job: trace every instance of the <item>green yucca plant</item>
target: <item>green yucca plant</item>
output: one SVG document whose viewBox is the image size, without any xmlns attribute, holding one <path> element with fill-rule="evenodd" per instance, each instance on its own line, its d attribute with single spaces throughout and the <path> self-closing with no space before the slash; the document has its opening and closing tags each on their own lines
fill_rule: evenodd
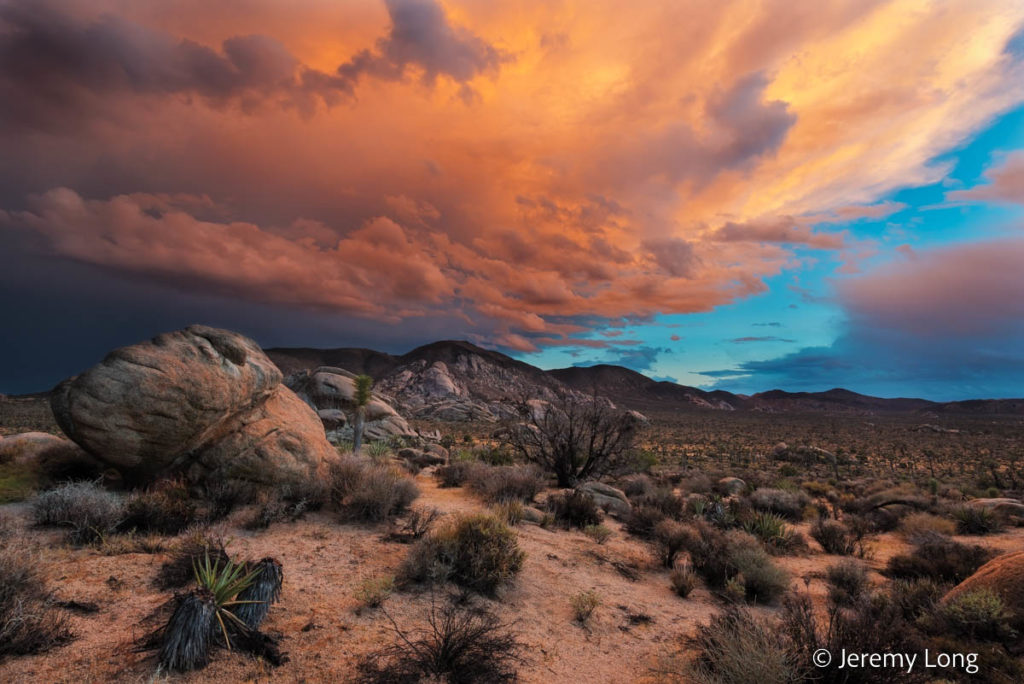
<svg viewBox="0 0 1024 684">
<path fill-rule="evenodd" d="M 232 623 L 244 629 L 248 629 L 247 625 L 230 609 L 235 606 L 256 602 L 239 600 L 237 596 L 251 586 L 262 570 L 260 566 L 247 572 L 245 564 L 235 563 L 228 558 L 222 565 L 220 559 L 211 560 L 208 550 L 202 560 L 194 563 L 194 570 L 197 585 L 211 594 L 215 608 L 215 616 L 223 634 L 226 647 L 231 651 L 231 644 L 227 624 Z"/>
<path fill-rule="evenodd" d="M 744 530 L 758 538 L 762 541 L 769 544 L 783 537 L 787 531 L 787 527 L 783 518 L 775 514 L 766 512 L 755 513 L 743 526 Z"/>
</svg>

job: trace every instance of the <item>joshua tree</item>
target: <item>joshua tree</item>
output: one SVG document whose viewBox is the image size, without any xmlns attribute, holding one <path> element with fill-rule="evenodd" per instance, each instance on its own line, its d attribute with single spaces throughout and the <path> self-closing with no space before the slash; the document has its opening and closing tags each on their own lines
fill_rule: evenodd
<svg viewBox="0 0 1024 684">
<path fill-rule="evenodd" d="M 355 380 L 355 391 L 353 399 L 355 406 L 355 414 L 353 428 L 353 452 L 358 455 L 361 449 L 363 437 L 366 409 L 371 399 L 371 391 L 373 383 L 372 377 L 365 375 L 358 375 Z"/>
</svg>

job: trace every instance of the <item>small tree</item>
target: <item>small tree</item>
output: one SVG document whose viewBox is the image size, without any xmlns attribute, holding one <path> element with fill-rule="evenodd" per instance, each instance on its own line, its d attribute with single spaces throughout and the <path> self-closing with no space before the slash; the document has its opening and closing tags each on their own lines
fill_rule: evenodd
<svg viewBox="0 0 1024 684">
<path fill-rule="evenodd" d="M 639 421 L 634 413 L 618 410 L 607 400 L 596 395 L 585 397 L 568 393 L 560 393 L 554 401 L 521 400 L 515 404 L 519 421 L 506 429 L 506 442 L 524 459 L 541 467 L 544 471 L 556 475 L 559 487 L 573 487 L 579 482 L 605 474 L 625 464 L 639 432 Z"/>
<path fill-rule="evenodd" d="M 353 428 L 353 452 L 358 455 L 361 450 L 365 420 L 366 408 L 372 397 L 371 391 L 373 384 L 373 378 L 367 375 L 358 375 L 355 379 L 355 390 L 353 398 L 353 402 L 355 406 L 355 412 Z"/>
</svg>

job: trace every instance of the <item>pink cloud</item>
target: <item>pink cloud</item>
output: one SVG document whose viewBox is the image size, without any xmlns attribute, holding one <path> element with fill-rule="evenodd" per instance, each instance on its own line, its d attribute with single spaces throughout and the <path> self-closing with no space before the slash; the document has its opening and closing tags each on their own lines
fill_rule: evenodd
<svg viewBox="0 0 1024 684">
<path fill-rule="evenodd" d="M 1015 204 L 1024 204 L 1024 152 L 1019 151 L 1008 155 L 1002 163 L 986 172 L 985 176 L 989 183 L 965 190 L 954 191 L 947 194 L 947 199 L 954 201 L 984 202 L 991 201 Z"/>
</svg>

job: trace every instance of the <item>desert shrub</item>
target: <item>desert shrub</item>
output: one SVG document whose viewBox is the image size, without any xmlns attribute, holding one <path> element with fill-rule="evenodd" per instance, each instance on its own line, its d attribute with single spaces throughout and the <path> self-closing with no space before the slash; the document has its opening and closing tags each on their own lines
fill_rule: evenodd
<svg viewBox="0 0 1024 684">
<path fill-rule="evenodd" d="M 813 497 L 825 497 L 833 489 L 829 484 L 811 480 L 813 481 L 806 481 L 801 484 L 802 489 L 809 495 Z"/>
<path fill-rule="evenodd" d="M 682 565 L 674 568 L 670 574 L 670 581 L 671 587 L 674 593 L 683 598 L 688 597 L 696 587 L 698 582 L 698 575 L 690 565 Z"/>
<path fill-rule="evenodd" d="M 365 656 L 358 664 L 359 681 L 371 684 L 395 684 L 428 681 L 443 681 L 452 684 L 473 684 L 477 682 L 512 682 L 517 680 L 517 667 L 525 661 L 521 654 L 523 648 L 507 626 L 491 613 L 468 606 L 450 604 L 438 609 L 433 603 L 427 619 L 428 628 L 417 633 L 401 629 L 392 619 L 392 626 L 398 638 L 393 645 Z"/>
<path fill-rule="evenodd" d="M 921 542 L 909 553 L 897 555 L 889 558 L 885 573 L 891 577 L 904 579 L 927 578 L 943 582 L 959 583 L 971 575 L 982 565 L 993 557 L 993 552 L 979 545 L 966 545 L 943 537 L 932 537 Z"/>
<path fill-rule="evenodd" d="M 655 507 L 641 504 L 633 507 L 625 522 L 626 530 L 633 535 L 645 539 L 651 538 L 657 524 L 666 519 L 667 517 L 661 510 Z"/>
<path fill-rule="evenodd" d="M 612 530 L 603 524 L 592 525 L 594 524 L 583 527 L 583 533 L 598 544 L 604 544 L 612 535 Z"/>
<path fill-rule="evenodd" d="M 754 509 L 776 514 L 790 520 L 798 520 L 802 518 L 804 508 L 811 502 L 807 494 L 799 490 L 793 491 L 770 488 L 762 488 L 754 491 L 751 495 L 749 500 Z"/>
<path fill-rule="evenodd" d="M 990 509 L 968 506 L 961 506 L 953 509 L 952 514 L 958 533 L 966 535 L 984 535 L 1000 532 L 1003 528 L 1003 524 L 996 512 Z"/>
<path fill-rule="evenodd" d="M 582 529 L 590 525 L 600 524 L 603 518 L 602 514 L 593 497 L 588 493 L 578 490 L 572 490 L 567 492 L 554 493 L 547 497 L 546 504 L 547 510 L 553 514 L 557 522 L 568 527 L 574 527 Z"/>
<path fill-rule="evenodd" d="M 180 481 L 164 481 L 156 485 L 148 491 L 134 494 L 128 498 L 125 508 L 124 517 L 119 526 L 123 530 L 135 530 L 139 532 L 149 532 L 168 535 L 176 535 L 194 523 L 197 518 L 197 509 L 195 503 L 190 501 L 186 485 Z"/>
<path fill-rule="evenodd" d="M 949 586 L 926 577 L 921 577 L 910 579 L 897 579 L 892 582 L 888 591 L 889 600 L 898 607 L 905 620 L 909 622 L 914 622 L 923 615 L 931 612 L 948 590 Z"/>
<path fill-rule="evenodd" d="M 597 608 L 602 603 L 599 594 L 594 590 L 587 590 L 589 591 L 580 592 L 570 597 L 570 604 L 573 610 L 575 619 L 582 625 L 586 625 Z"/>
<path fill-rule="evenodd" d="M 904 517 L 900 524 L 901 535 L 912 543 L 921 538 L 933 535 L 953 535 L 956 531 L 956 525 L 951 520 L 925 512 L 913 512 Z"/>
<path fill-rule="evenodd" d="M 663 516 L 678 519 L 683 517 L 686 506 L 685 501 L 672 490 L 666 487 L 655 489 L 633 502 L 638 506 L 649 507 L 656 509 L 661 512 Z"/>
<path fill-rule="evenodd" d="M 32 506 L 34 519 L 38 524 L 64 527 L 68 529 L 68 540 L 74 544 L 85 544 L 98 541 L 115 530 L 124 518 L 125 510 L 123 500 L 114 493 L 105 490 L 94 482 L 75 482 L 65 484 L 38 495 L 34 500 Z"/>
<path fill-rule="evenodd" d="M 687 680 L 702 684 L 788 684 L 804 680 L 807 659 L 800 660 L 791 652 L 784 638 L 773 625 L 757 619 L 743 608 L 731 607 L 705 624 L 699 625 L 694 640 L 698 653 L 686 673 Z"/>
<path fill-rule="evenodd" d="M 530 503 L 546 485 L 545 478 L 535 467 L 522 465 L 488 466 L 481 465 L 471 470 L 468 479 L 469 487 L 488 501 L 493 502 L 514 500 Z"/>
<path fill-rule="evenodd" d="M 368 578 L 363 581 L 355 593 L 355 597 L 363 607 L 376 608 L 380 606 L 389 598 L 393 591 L 395 586 L 394 576 L 386 575 L 380 577 Z"/>
<path fill-rule="evenodd" d="M 760 603 L 772 603 L 789 588 L 790 577 L 787 571 L 775 564 L 756 540 L 742 533 L 731 533 L 728 547 L 729 559 L 738 571 L 737 577 L 742 583 L 746 600 Z"/>
<path fill-rule="evenodd" d="M 824 648 L 835 656 L 842 653 L 892 653 L 916 654 L 918 662 L 923 662 L 923 649 L 917 632 L 903 618 L 899 608 L 882 595 L 864 597 L 849 608 L 830 607 L 825 620 L 819 620 L 814 613 L 811 600 L 806 594 L 791 594 L 785 598 L 780 632 L 785 635 L 789 647 L 787 651 L 801 663 L 814 663 L 812 657 L 815 651 Z M 830 663 L 823 667 L 816 666 L 810 676 L 813 681 L 833 684 L 911 683 L 928 681 L 931 676 L 924 668 L 858 668 L 842 667 L 841 657 L 834 657 Z"/>
<path fill-rule="evenodd" d="M 654 488 L 653 482 L 649 476 L 645 474 L 634 474 L 623 479 L 621 483 L 621 490 L 631 499 L 635 499 L 651 493 Z"/>
<path fill-rule="evenodd" d="M 848 606 L 853 604 L 864 595 L 869 586 L 867 572 L 861 563 L 851 559 L 847 559 L 826 568 L 825 577 L 828 588 L 828 597 L 831 603 L 838 606 Z"/>
<path fill-rule="evenodd" d="M 651 543 L 660 561 L 665 568 L 672 568 L 679 553 L 683 551 L 694 543 L 693 540 L 694 532 L 689 526 L 671 519 L 664 519 L 655 526 L 651 539 Z"/>
<path fill-rule="evenodd" d="M 483 593 L 492 593 L 500 586 L 512 580 L 521 569 L 525 555 L 519 548 L 515 532 L 492 514 L 458 515 L 443 526 L 417 542 L 404 562 L 400 573 L 403 579 L 418 582 L 436 582 L 449 580 L 463 587 Z"/>
<path fill-rule="evenodd" d="M 703 522 L 698 522 L 694 528 L 696 533 L 690 540 L 687 549 L 694 568 L 712 588 L 721 588 L 739 572 L 733 563 L 728 552 L 728 542 L 724 533 L 711 525 Z"/>
<path fill-rule="evenodd" d="M 443 488 L 460 487 L 464 485 L 469 478 L 472 471 L 481 466 L 477 462 L 466 460 L 455 460 L 449 464 L 437 467 L 435 471 L 435 476 L 439 482 L 439 486 Z"/>
<path fill-rule="evenodd" d="M 384 521 L 406 510 L 419 495 L 419 491 L 414 481 L 400 470 L 391 466 L 374 464 L 351 457 L 343 459 L 332 467 L 331 500 L 344 518 L 372 522 Z"/>
<path fill-rule="evenodd" d="M 51 595 L 38 571 L 39 558 L 30 550 L 7 540 L 0 540 L 0 663 L 8 656 L 41 653 L 73 639 L 65 613 L 57 609 Z"/>
<path fill-rule="evenodd" d="M 810 534 L 821 546 L 825 553 L 839 555 L 863 555 L 863 546 L 855 533 L 841 522 L 833 519 L 820 518 L 811 527 Z"/>
<path fill-rule="evenodd" d="M 927 630 L 940 634 L 952 634 L 958 637 L 981 641 L 1010 642 L 1018 635 L 1012 626 L 1012 615 L 999 595 L 986 587 L 960 594 L 944 603 L 937 603 L 932 613 L 921 620 Z"/>
<path fill-rule="evenodd" d="M 172 549 L 169 557 L 159 568 L 155 582 L 157 587 L 163 589 L 174 589 L 183 587 L 194 579 L 194 570 L 198 563 L 207 556 L 217 563 L 224 564 L 230 560 L 223 539 L 212 535 L 206 528 L 193 528 L 179 540 Z"/>
</svg>

